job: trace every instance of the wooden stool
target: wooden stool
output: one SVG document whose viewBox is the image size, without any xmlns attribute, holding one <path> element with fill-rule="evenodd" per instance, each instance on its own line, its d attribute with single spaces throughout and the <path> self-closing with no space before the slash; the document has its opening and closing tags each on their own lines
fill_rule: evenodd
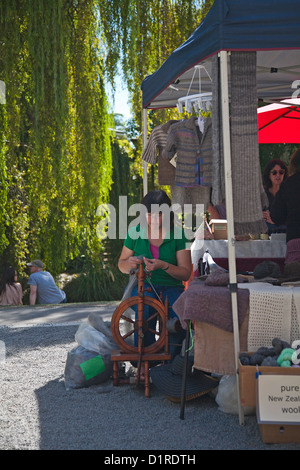
<svg viewBox="0 0 300 470">
<path fill-rule="evenodd" d="M 113 383 L 116 387 L 119 383 L 118 364 L 120 362 L 133 361 L 137 363 L 138 384 L 140 374 L 141 366 L 144 365 L 145 375 L 145 397 L 150 397 L 149 374 L 149 362 L 154 361 L 164 362 L 171 359 L 168 348 L 168 333 L 167 328 L 168 312 L 169 308 L 168 299 L 163 303 L 160 301 L 144 295 L 145 290 L 144 288 L 145 274 L 141 263 L 138 272 L 138 295 L 125 300 L 119 305 L 112 315 L 111 328 L 113 338 L 116 344 L 120 349 L 112 352 L 111 357 L 113 364 Z M 158 340 L 148 346 L 144 346 L 144 335 L 147 330 L 158 336 Z M 138 315 L 137 320 L 130 319 L 125 313 L 127 309 L 134 305 L 138 305 Z M 155 308 L 156 312 L 147 319 L 144 318 L 144 305 L 148 305 Z M 125 334 L 120 332 L 120 320 L 122 319 L 130 325 L 131 330 Z M 138 335 L 138 347 L 134 346 L 125 341 L 135 333 Z M 148 322 L 156 318 L 159 328 L 154 330 L 148 327 Z"/>
</svg>

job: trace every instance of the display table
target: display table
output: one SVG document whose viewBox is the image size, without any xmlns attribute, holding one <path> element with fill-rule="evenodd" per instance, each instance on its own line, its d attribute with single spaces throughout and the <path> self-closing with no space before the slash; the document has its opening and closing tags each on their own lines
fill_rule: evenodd
<svg viewBox="0 0 300 470">
<path fill-rule="evenodd" d="M 283 273 L 285 256 L 286 254 L 286 244 L 285 239 L 277 239 L 273 240 L 261 240 L 235 241 L 236 263 L 237 271 L 253 271 L 256 265 L 266 260 L 271 260 L 278 263 Z M 223 268 L 228 269 L 228 240 L 197 240 L 196 238 L 191 247 L 191 253 L 193 266 L 195 272 L 198 268 L 198 262 L 207 249 L 216 263 Z"/>
<path fill-rule="evenodd" d="M 232 324 L 231 295 L 228 287 L 206 286 L 203 281 L 197 280 L 191 282 L 188 288 L 173 305 L 174 310 L 180 319 L 182 327 L 186 329 L 189 321 L 193 321 L 195 330 L 194 353 L 194 367 L 200 370 L 217 373 L 223 375 L 227 374 L 231 375 L 235 374 L 234 336 Z M 300 287 L 274 286 L 267 283 L 254 283 L 238 284 L 237 300 L 238 304 L 240 351 L 254 351 L 261 346 L 271 346 L 272 338 L 277 337 L 291 342 L 295 339 L 300 339 Z"/>
<path fill-rule="evenodd" d="M 206 286 L 203 281 L 195 280 L 190 283 L 188 288 L 177 300 L 172 307 L 180 319 L 182 327 L 186 329 L 188 324 L 189 320 L 193 321 L 195 333 L 194 348 L 194 367 L 200 370 L 217 373 L 222 375 L 235 373 L 234 341 L 231 302 L 231 297 L 229 289 L 225 286 L 219 287 L 214 287 Z M 239 288 L 237 296 L 241 348 L 247 351 L 247 338 L 249 311 L 249 291 Z"/>
</svg>

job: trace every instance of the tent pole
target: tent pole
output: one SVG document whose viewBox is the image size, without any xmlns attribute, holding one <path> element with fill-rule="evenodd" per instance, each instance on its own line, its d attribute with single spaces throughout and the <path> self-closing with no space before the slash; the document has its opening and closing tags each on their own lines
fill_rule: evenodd
<svg viewBox="0 0 300 470">
<path fill-rule="evenodd" d="M 233 328 L 234 340 L 235 362 L 239 416 L 239 420 L 240 424 L 244 424 L 244 414 L 241 406 L 239 388 L 238 365 L 238 354 L 240 350 L 239 337 L 238 312 L 237 303 L 237 284 L 235 252 L 234 216 L 233 209 L 232 179 L 231 158 L 230 131 L 229 108 L 228 75 L 228 65 L 227 63 L 228 51 L 220 51 L 220 69 L 221 103 L 224 158 L 225 184 L 226 212 L 227 216 L 228 250 L 229 278 L 229 286 L 231 295 L 232 307 Z"/>
<path fill-rule="evenodd" d="M 143 109 L 143 151 L 146 147 L 147 143 L 147 109 Z M 147 194 L 148 190 L 147 171 L 147 162 L 145 161 L 143 161 L 143 196 L 145 196 Z"/>
</svg>

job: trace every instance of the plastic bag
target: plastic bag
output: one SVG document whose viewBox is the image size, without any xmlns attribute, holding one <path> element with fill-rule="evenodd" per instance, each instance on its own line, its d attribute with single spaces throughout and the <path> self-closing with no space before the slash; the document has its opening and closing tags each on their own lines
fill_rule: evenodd
<svg viewBox="0 0 300 470">
<path fill-rule="evenodd" d="M 235 375 L 226 375 L 221 378 L 219 383 L 218 390 L 216 397 L 216 401 L 219 406 L 220 410 L 226 413 L 237 415 L 239 412 L 237 390 L 237 381 Z M 255 407 L 251 407 L 243 407 L 244 415 L 250 415 L 255 414 Z"/>
<path fill-rule="evenodd" d="M 112 374 L 112 363 L 110 359 L 110 353 L 100 355 L 95 352 L 87 350 L 83 346 L 78 346 L 69 351 L 68 354 L 65 369 L 64 377 L 66 390 L 87 387 L 94 385 L 100 384 L 111 378 Z"/>
<path fill-rule="evenodd" d="M 106 354 L 110 354 L 113 349 L 117 349 L 115 343 L 103 333 L 97 330 L 91 325 L 87 322 L 83 322 L 79 327 L 75 335 L 75 339 L 78 344 L 88 350 L 96 352 L 101 355 Z"/>
</svg>

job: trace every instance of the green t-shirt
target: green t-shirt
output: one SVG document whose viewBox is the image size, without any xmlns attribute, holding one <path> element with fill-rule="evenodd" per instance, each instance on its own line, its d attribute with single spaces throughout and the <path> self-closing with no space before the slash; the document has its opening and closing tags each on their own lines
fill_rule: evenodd
<svg viewBox="0 0 300 470">
<path fill-rule="evenodd" d="M 166 233 L 165 238 L 159 248 L 159 259 L 173 265 L 177 265 L 176 252 L 185 249 L 189 246 L 183 229 L 176 227 Z M 124 246 L 133 251 L 135 256 L 141 255 L 150 259 L 154 259 L 150 249 L 150 243 L 147 237 L 145 229 L 141 229 L 139 225 L 129 229 L 127 236 L 124 242 Z M 162 269 L 158 269 L 151 273 L 151 281 L 153 284 L 157 284 L 165 286 L 171 286 L 182 285 L 182 281 L 175 279 Z"/>
</svg>

